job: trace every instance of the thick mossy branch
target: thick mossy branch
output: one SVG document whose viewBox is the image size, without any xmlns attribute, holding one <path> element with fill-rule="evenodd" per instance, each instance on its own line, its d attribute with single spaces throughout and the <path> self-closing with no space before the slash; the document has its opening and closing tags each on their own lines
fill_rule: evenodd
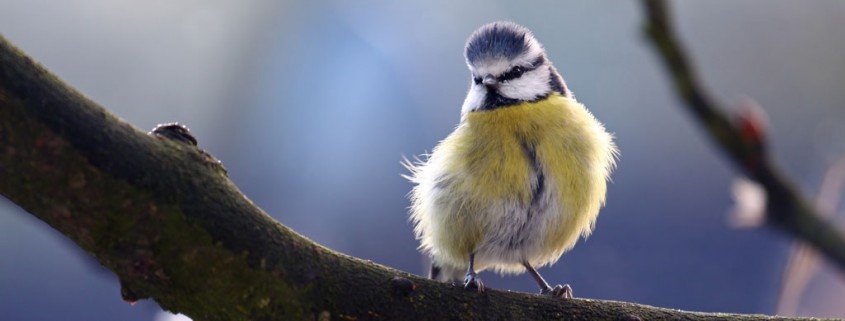
<svg viewBox="0 0 845 321">
<path fill-rule="evenodd" d="M 791 180 L 787 178 L 766 153 L 765 140 L 764 133 L 743 131 L 741 123 L 732 122 L 722 111 L 726 109 L 718 105 L 706 92 L 672 27 L 667 5 L 664 0 L 642 0 L 647 18 L 645 28 L 646 33 L 661 56 L 663 62 L 674 82 L 676 92 L 686 104 L 689 110 L 721 150 L 725 152 L 738 168 L 764 187 L 768 194 L 767 215 L 768 221 L 777 227 L 810 244 L 831 261 L 839 266 L 840 270 L 845 271 L 845 238 L 835 225 L 825 220 L 795 186 Z M 754 118 L 744 120 L 754 122 Z"/>
<path fill-rule="evenodd" d="M 216 161 L 193 145 L 190 139 L 171 139 L 183 135 L 148 135 L 133 128 L 63 83 L 0 37 L 0 193 L 76 242 L 120 278 L 126 300 L 152 298 L 166 309 L 186 314 L 197 320 L 636 320 L 754 320 L 773 319 L 767 316 L 693 313 L 620 302 L 578 299 L 557 300 L 530 294 L 490 290 L 481 294 L 433 281 L 331 251 L 303 237 L 270 218 L 240 193 Z"/>
</svg>

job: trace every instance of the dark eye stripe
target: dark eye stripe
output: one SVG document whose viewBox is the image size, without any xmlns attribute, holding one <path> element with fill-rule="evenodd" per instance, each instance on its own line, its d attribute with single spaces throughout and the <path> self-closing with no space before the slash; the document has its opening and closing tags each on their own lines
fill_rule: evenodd
<svg viewBox="0 0 845 321">
<path fill-rule="evenodd" d="M 481 84 L 482 80 L 482 78 L 480 77 L 474 77 L 473 80 L 475 84 Z"/>
<path fill-rule="evenodd" d="M 534 66 L 527 68 L 520 66 L 516 66 L 507 72 L 501 75 L 497 78 L 499 82 L 503 82 L 511 80 L 519 77 L 526 72 L 531 71 L 536 69 L 540 65 L 534 65 Z"/>
</svg>

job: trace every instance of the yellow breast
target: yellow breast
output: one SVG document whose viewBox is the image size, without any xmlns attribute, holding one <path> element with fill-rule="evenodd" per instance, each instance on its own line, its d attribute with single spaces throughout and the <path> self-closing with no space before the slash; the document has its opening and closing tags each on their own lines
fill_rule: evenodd
<svg viewBox="0 0 845 321">
<path fill-rule="evenodd" d="M 566 250 L 572 247 L 580 235 L 589 234 L 605 198 L 606 180 L 613 165 L 616 150 L 611 137 L 583 105 L 572 99 L 557 95 L 553 95 L 543 100 L 487 111 L 469 112 L 455 131 L 435 148 L 430 158 L 415 174 L 420 185 L 415 189 L 412 216 L 425 249 L 447 262 L 461 262 L 466 253 L 480 246 L 494 231 L 484 230 L 490 226 L 498 226 L 507 219 L 508 212 L 487 210 L 491 204 L 515 203 L 528 205 L 537 191 L 537 172 L 542 171 L 544 186 L 552 194 L 549 217 L 542 218 L 546 223 L 543 231 L 534 231 L 541 240 L 542 245 L 531 251 L 532 263 L 543 264 L 554 261 Z"/>
<path fill-rule="evenodd" d="M 616 150 L 611 137 L 583 105 L 572 99 L 554 94 L 547 99 L 488 111 L 469 113 L 456 131 L 440 144 L 439 148 L 451 152 L 448 173 L 468 173 L 469 179 L 461 182 L 485 198 L 513 198 L 523 201 L 530 201 L 531 195 L 530 179 L 532 174 L 532 166 L 526 156 L 527 149 L 533 149 L 546 175 L 559 189 L 560 195 L 573 210 L 582 206 L 598 194 L 604 195 L 604 187 Z M 584 194 L 578 191 L 584 188 L 589 189 Z M 593 191 L 593 186 L 600 190 Z"/>
</svg>

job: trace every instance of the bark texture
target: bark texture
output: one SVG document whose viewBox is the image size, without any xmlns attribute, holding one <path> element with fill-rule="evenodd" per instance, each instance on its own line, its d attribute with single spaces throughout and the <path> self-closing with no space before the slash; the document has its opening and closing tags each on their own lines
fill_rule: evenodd
<svg viewBox="0 0 845 321">
<path fill-rule="evenodd" d="M 480 294 L 335 252 L 311 241 L 272 219 L 258 208 L 233 185 L 220 163 L 194 145 L 190 139 L 175 139 L 184 133 L 162 131 L 161 135 L 146 134 L 125 123 L 56 78 L 0 36 L 0 193 L 71 239 L 119 277 L 125 300 L 152 298 L 165 309 L 185 314 L 197 320 L 565 320 L 765 320 L 777 318 L 759 315 L 710 314 L 678 311 L 630 303 L 584 299 L 558 300 L 531 294 L 491 290 Z"/>
</svg>

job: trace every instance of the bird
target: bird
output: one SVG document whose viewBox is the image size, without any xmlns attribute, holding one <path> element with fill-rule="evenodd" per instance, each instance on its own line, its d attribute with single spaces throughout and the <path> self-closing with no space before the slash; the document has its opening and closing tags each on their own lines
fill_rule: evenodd
<svg viewBox="0 0 845 321">
<path fill-rule="evenodd" d="M 583 236 L 589 236 L 606 198 L 607 185 L 617 160 L 618 151 L 611 134 L 574 96 L 550 60 L 543 47 L 530 30 L 513 22 L 500 21 L 483 25 L 470 35 L 464 49 L 464 57 L 471 75 L 469 90 L 462 105 L 460 121 L 454 130 L 434 147 L 431 152 L 403 162 L 410 173 L 404 175 L 412 184 L 409 211 L 419 249 L 431 258 L 430 278 L 439 280 L 463 282 L 465 288 L 481 292 L 486 288 L 477 273 L 490 269 L 502 275 L 529 273 L 538 284 L 541 294 L 559 298 L 573 298 L 573 292 L 570 285 L 550 286 L 536 269 L 553 264 Z"/>
</svg>

